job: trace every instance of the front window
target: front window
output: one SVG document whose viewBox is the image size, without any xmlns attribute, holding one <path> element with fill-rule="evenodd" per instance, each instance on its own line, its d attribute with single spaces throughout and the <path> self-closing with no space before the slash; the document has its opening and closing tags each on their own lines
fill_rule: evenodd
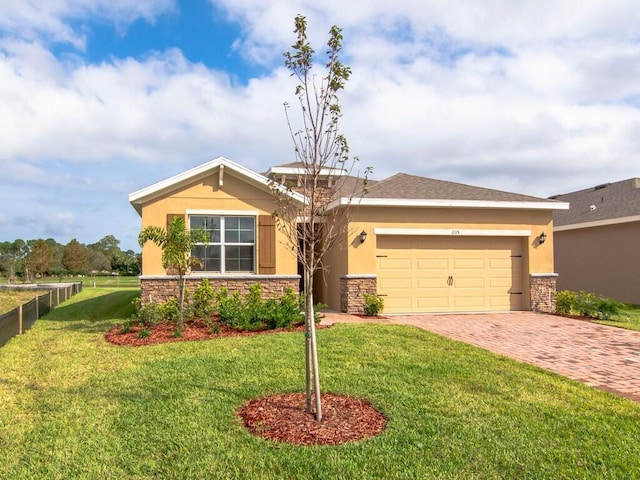
<svg viewBox="0 0 640 480">
<path fill-rule="evenodd" d="M 204 228 L 209 234 L 209 244 L 199 244 L 192 251 L 192 256 L 200 260 L 201 264 L 192 270 L 222 273 L 243 272 L 255 272 L 255 217 L 251 216 L 190 215 L 190 228 Z"/>
</svg>

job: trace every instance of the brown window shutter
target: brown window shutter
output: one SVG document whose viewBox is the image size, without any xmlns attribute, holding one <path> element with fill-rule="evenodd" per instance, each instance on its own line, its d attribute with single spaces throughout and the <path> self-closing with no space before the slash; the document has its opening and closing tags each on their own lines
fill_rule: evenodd
<svg viewBox="0 0 640 480">
<path fill-rule="evenodd" d="M 169 231 L 169 228 L 172 221 L 175 217 L 184 217 L 184 215 L 182 214 L 167 214 L 166 217 L 166 230 Z"/>
<path fill-rule="evenodd" d="M 259 249 L 258 258 L 258 274 L 276 274 L 276 237 L 275 232 L 276 226 L 274 217 L 270 215 L 261 215 L 258 219 L 259 223 L 258 238 L 258 245 Z"/>
</svg>

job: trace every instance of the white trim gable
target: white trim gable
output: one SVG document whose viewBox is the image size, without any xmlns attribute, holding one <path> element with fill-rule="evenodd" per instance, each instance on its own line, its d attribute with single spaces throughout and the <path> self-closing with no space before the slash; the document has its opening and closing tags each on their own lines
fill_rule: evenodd
<svg viewBox="0 0 640 480">
<path fill-rule="evenodd" d="M 130 194 L 129 201 L 140 215 L 142 204 L 154 199 L 167 192 L 189 184 L 199 179 L 207 176 L 217 169 L 220 169 L 220 185 L 222 188 L 223 182 L 223 171 L 226 169 L 239 174 L 255 185 L 266 190 L 271 190 L 271 184 L 268 178 L 230 160 L 222 156 L 149 186 L 143 188 Z M 296 192 L 288 191 L 283 185 L 280 190 L 290 196 L 294 200 L 306 205 L 306 197 Z"/>
</svg>

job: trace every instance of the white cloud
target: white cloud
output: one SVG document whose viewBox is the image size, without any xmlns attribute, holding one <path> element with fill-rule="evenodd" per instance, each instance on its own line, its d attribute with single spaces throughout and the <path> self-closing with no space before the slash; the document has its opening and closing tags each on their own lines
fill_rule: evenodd
<svg viewBox="0 0 640 480">
<path fill-rule="evenodd" d="M 81 29 L 73 28 L 69 23 L 70 19 L 82 22 L 91 17 L 97 17 L 105 21 L 112 22 L 120 28 L 125 28 L 136 19 L 141 18 L 152 23 L 158 15 L 175 9 L 175 0 L 148 0 L 140 1 L 120 0 L 49 0 L 42 2 L 3 0 L 0 4 L 0 29 L 14 36 L 28 40 L 43 38 L 56 42 L 69 43 L 80 49 L 84 49 L 86 42 L 85 36 Z"/>
</svg>

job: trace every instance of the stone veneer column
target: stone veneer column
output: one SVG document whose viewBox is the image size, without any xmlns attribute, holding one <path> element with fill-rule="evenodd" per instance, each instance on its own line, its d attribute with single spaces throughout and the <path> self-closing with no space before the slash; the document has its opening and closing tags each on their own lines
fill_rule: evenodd
<svg viewBox="0 0 640 480">
<path fill-rule="evenodd" d="M 343 313 L 358 314 L 364 314 L 364 309 L 365 303 L 363 294 L 365 293 L 374 295 L 377 294 L 377 275 L 373 274 L 354 274 L 342 276 L 340 280 L 341 310 Z"/>
<path fill-rule="evenodd" d="M 553 273 L 530 274 L 530 307 L 532 311 L 544 313 L 556 313 L 556 299 L 555 295 L 556 291 L 556 285 L 558 274 Z"/>
</svg>

